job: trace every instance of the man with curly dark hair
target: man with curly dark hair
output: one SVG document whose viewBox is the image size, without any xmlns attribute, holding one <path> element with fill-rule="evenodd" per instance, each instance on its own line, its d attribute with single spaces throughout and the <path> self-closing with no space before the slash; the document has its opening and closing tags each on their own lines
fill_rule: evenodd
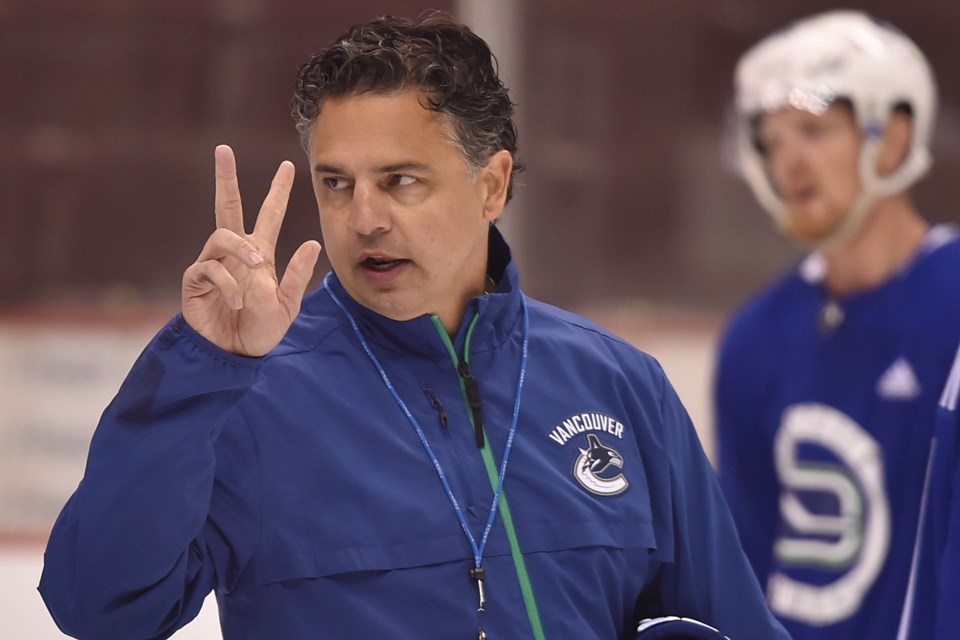
<svg viewBox="0 0 960 640">
<path fill-rule="evenodd" d="M 418 21 L 386 17 L 355 27 L 301 69 L 292 108 L 309 160 L 331 272 L 318 291 L 303 297 L 321 248 L 312 240 L 301 245 L 279 280 L 273 252 L 293 178 L 293 165 L 282 162 L 251 234 L 244 229 L 233 150 L 216 148 L 216 229 L 182 279 L 182 311 L 148 346 L 103 417 L 92 442 L 85 477 L 58 519 L 48 545 L 40 591 L 61 629 L 80 638 L 165 638 L 194 618 L 209 591 L 216 590 L 224 638 L 545 638 L 630 638 L 640 619 L 662 614 L 700 618 L 737 638 L 786 638 L 767 611 L 692 425 L 658 363 L 585 319 L 523 296 L 508 245 L 493 224 L 503 212 L 519 167 L 512 105 L 486 44 L 464 25 L 435 14 Z"/>
<path fill-rule="evenodd" d="M 424 108 L 447 115 L 453 141 L 466 157 L 472 177 L 499 150 L 508 150 L 513 158 L 513 175 L 523 170 L 517 158 L 517 134 L 513 119 L 514 109 L 507 90 L 492 63 L 492 55 L 486 43 L 464 26 L 436 15 L 418 23 L 379 21 L 355 26 L 342 38 L 301 67 L 292 104 L 295 123 L 305 150 L 309 153 L 311 132 L 324 100 L 366 93 L 383 95 L 410 89 L 428 89 L 422 96 Z M 507 195 L 508 202 L 512 192 L 512 178 Z"/>
</svg>

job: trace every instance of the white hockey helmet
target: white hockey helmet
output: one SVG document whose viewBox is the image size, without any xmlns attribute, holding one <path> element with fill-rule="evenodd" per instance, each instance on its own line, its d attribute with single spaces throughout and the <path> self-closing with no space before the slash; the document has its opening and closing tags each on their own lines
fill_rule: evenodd
<svg viewBox="0 0 960 640">
<path fill-rule="evenodd" d="M 852 105 L 854 117 L 865 139 L 859 158 L 863 192 L 840 232 L 845 238 L 855 229 L 877 198 L 897 193 L 909 187 L 927 171 L 931 163 L 929 143 L 936 116 L 937 91 L 931 68 L 919 48 L 901 31 L 862 12 L 849 10 L 836 10 L 802 19 L 770 35 L 750 49 L 739 61 L 735 73 L 738 152 L 741 171 L 760 202 L 782 227 L 786 208 L 772 182 L 755 139 L 758 116 L 789 107 L 804 109 L 819 116 L 836 100 L 845 99 Z M 912 114 L 913 136 L 908 156 L 894 174 L 883 177 L 876 175 L 875 163 L 881 137 L 894 108 L 907 106 Z"/>
</svg>

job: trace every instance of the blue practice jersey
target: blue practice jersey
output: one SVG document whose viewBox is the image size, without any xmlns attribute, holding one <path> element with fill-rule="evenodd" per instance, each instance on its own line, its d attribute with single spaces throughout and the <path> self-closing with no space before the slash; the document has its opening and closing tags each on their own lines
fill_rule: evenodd
<svg viewBox="0 0 960 640">
<path fill-rule="evenodd" d="M 925 491 L 913 568 L 898 640 L 952 640 L 960 636 L 960 609 L 957 605 L 960 600 L 960 444 L 957 406 L 960 395 L 960 352 L 959 350 L 938 407 L 935 437 L 931 446 L 929 471 Z"/>
<path fill-rule="evenodd" d="M 936 406 L 960 335 L 960 246 L 954 229 L 939 227 L 932 229 L 914 260 L 879 288 L 840 299 L 830 298 L 822 282 L 825 271 L 822 256 L 813 253 L 799 268 L 743 308 L 732 321 L 721 348 L 715 389 L 721 482 L 749 558 L 767 594 L 769 605 L 795 639 L 878 640 L 895 637 L 907 585 Z"/>
</svg>

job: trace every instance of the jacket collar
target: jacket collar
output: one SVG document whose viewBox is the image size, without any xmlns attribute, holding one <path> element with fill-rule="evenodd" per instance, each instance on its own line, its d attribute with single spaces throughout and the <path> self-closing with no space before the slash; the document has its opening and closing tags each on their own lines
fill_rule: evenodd
<svg viewBox="0 0 960 640">
<path fill-rule="evenodd" d="M 462 357 L 468 328 L 475 314 L 480 315 L 471 339 L 471 352 L 478 352 L 497 348 L 509 338 L 512 332 L 519 330 L 521 299 L 517 270 L 512 258 L 510 248 L 496 227 L 491 226 L 488 243 L 488 260 L 487 273 L 496 284 L 495 291 L 472 298 L 468 303 L 456 335 L 451 337 L 458 356 Z M 378 346 L 399 353 L 431 358 L 449 358 L 448 351 L 430 315 L 425 315 L 405 321 L 396 321 L 381 315 L 357 302 L 347 293 L 335 272 L 331 272 L 324 283 L 352 314 L 365 338 Z"/>
</svg>

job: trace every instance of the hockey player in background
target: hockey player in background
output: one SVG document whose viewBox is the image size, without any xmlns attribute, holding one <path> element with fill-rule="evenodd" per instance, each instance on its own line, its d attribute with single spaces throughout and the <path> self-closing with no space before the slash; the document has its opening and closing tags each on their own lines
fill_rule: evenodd
<svg viewBox="0 0 960 640">
<path fill-rule="evenodd" d="M 795 639 L 894 639 L 906 590 L 935 410 L 960 336 L 960 248 L 954 229 L 929 225 L 912 204 L 907 190 L 930 165 L 929 143 L 935 119 L 936 89 L 931 69 L 919 48 L 901 31 L 860 12 L 834 11 L 801 20 L 764 38 L 740 59 L 735 77 L 738 148 L 742 171 L 757 197 L 786 236 L 811 250 L 800 264 L 734 314 L 721 343 L 715 387 L 720 479 L 749 559 L 766 591 L 769 605 Z"/>
</svg>

